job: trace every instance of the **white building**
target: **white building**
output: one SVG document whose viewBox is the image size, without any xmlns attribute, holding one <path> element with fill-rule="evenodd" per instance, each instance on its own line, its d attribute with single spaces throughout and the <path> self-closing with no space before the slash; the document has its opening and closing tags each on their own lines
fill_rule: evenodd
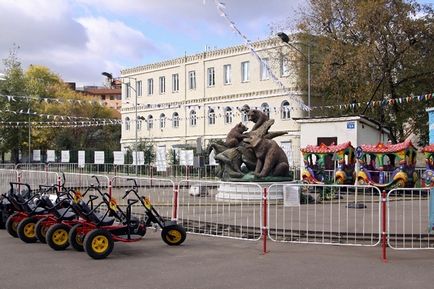
<svg viewBox="0 0 434 289">
<path fill-rule="evenodd" d="M 291 93 L 285 92 L 271 76 L 264 63 L 259 62 L 246 46 L 242 45 L 185 56 L 161 62 L 121 70 L 121 77 L 123 82 L 122 97 L 122 134 L 121 143 L 123 148 L 133 148 L 140 139 L 148 139 L 154 142 L 156 146 L 165 147 L 166 151 L 175 145 L 184 144 L 196 145 L 198 138 L 205 147 L 211 139 L 224 139 L 229 131 L 239 122 L 243 121 L 249 128 L 253 126 L 239 110 L 246 103 L 252 108 L 261 109 L 276 121 L 271 130 L 276 131 L 285 130 L 287 134 L 275 139 L 287 151 L 291 162 L 293 154 L 298 156 L 300 139 L 299 124 L 292 119 L 303 117 L 304 112 L 295 99 L 300 97 L 301 93 L 297 88 L 295 72 L 291 63 L 296 53 L 283 45 L 279 37 L 252 43 L 256 51 L 278 79 Z"/>
</svg>

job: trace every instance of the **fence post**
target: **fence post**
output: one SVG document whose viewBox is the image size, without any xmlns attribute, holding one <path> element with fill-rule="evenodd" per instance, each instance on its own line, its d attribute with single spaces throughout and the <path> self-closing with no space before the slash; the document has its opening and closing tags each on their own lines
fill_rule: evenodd
<svg viewBox="0 0 434 289">
<path fill-rule="evenodd" d="M 108 192 L 111 200 L 112 198 L 112 179 L 109 179 L 108 184 Z"/>
<path fill-rule="evenodd" d="M 267 187 L 264 187 L 263 190 L 263 226 L 262 230 L 263 238 L 263 254 L 265 255 L 267 252 L 267 247 L 268 229 L 268 225 L 267 202 Z"/>
<path fill-rule="evenodd" d="M 179 189 L 179 184 L 176 184 L 174 187 L 173 201 L 172 216 L 172 220 L 177 220 L 178 209 L 178 205 Z"/>
<path fill-rule="evenodd" d="M 387 194 L 385 190 L 383 190 L 382 193 L 382 258 L 383 262 L 387 263 L 387 254 L 386 256 L 387 250 L 387 234 L 386 236 L 387 228 L 387 224 L 386 215 L 387 217 L 386 211 L 387 207 L 386 202 L 387 198 Z"/>
<path fill-rule="evenodd" d="M 58 174 L 57 177 L 57 187 L 59 193 L 61 190 L 61 178 Z"/>
</svg>

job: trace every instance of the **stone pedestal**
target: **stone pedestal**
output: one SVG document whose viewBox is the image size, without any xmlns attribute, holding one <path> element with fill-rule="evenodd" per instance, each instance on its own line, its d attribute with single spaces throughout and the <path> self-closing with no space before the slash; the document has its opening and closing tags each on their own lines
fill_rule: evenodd
<svg viewBox="0 0 434 289">
<path fill-rule="evenodd" d="M 289 181 L 287 182 L 282 182 L 278 183 L 274 182 L 248 183 L 222 183 L 218 188 L 218 192 L 214 198 L 218 201 L 261 201 L 263 196 L 263 187 L 271 187 L 268 193 L 268 200 L 283 200 L 283 186 L 286 184 L 290 184 L 294 182 Z M 257 183 L 260 187 L 256 186 Z"/>
</svg>

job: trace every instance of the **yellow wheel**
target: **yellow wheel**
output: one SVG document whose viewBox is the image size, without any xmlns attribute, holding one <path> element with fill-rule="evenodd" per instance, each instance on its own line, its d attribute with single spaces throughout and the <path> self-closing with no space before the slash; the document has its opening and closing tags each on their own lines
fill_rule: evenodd
<svg viewBox="0 0 434 289">
<path fill-rule="evenodd" d="M 69 233 L 70 227 L 64 224 L 60 223 L 54 225 L 49 228 L 46 235 L 46 239 L 47 243 L 52 249 L 57 250 L 65 250 L 69 245 Z"/>
<path fill-rule="evenodd" d="M 171 225 L 163 228 L 161 235 L 162 238 L 165 243 L 172 246 L 181 244 L 185 241 L 186 237 L 186 232 L 184 228 L 180 225 L 176 224 L 178 225 Z"/>
<path fill-rule="evenodd" d="M 112 251 L 114 246 L 114 242 L 111 235 L 107 230 L 100 229 L 96 229 L 86 234 L 84 241 L 84 249 L 89 256 L 95 259 L 102 259 L 107 257 Z"/>
<path fill-rule="evenodd" d="M 17 229 L 17 233 L 19 238 L 23 241 L 27 243 L 33 243 L 37 241 L 37 235 L 36 237 L 35 227 L 37 220 L 38 219 L 30 217 L 25 219 L 24 219 L 18 224 Z"/>
</svg>

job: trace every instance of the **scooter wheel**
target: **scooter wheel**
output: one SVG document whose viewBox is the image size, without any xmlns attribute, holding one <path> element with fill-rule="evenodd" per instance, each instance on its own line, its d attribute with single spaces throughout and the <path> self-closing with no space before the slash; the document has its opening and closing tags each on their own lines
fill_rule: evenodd
<svg viewBox="0 0 434 289">
<path fill-rule="evenodd" d="M 18 237 L 17 228 L 19 221 L 16 217 L 17 217 L 18 213 L 13 213 L 15 214 L 10 215 L 7 220 L 6 223 L 6 229 L 9 234 L 13 237 L 16 238 Z"/>
<path fill-rule="evenodd" d="M 83 225 L 81 224 L 76 224 L 70 229 L 69 234 L 69 242 L 70 244 L 75 250 L 80 251 L 84 251 L 84 247 L 83 242 L 85 237 L 84 233 L 82 229 Z"/>
<path fill-rule="evenodd" d="M 46 235 L 49 228 L 49 224 L 47 224 L 44 222 L 48 219 L 46 218 L 42 218 L 36 223 L 35 230 L 37 239 L 42 243 L 46 243 Z"/>
<path fill-rule="evenodd" d="M 181 244 L 185 241 L 186 237 L 186 232 L 183 226 L 177 224 L 175 225 L 171 225 L 163 228 L 161 234 L 161 236 L 164 242 L 169 245 L 172 246 L 180 245 Z"/>
<path fill-rule="evenodd" d="M 94 229 L 88 233 L 84 239 L 84 248 L 87 254 L 94 259 L 102 259 L 107 257 L 112 251 L 114 246 L 114 242 L 111 235 L 107 230 L 99 229 Z"/>
<path fill-rule="evenodd" d="M 17 233 L 19 238 L 23 241 L 27 243 L 33 243 L 37 242 L 37 238 L 35 230 L 36 222 L 38 221 L 37 219 L 32 217 L 29 217 L 24 219 L 18 224 L 17 229 Z"/>
<path fill-rule="evenodd" d="M 46 240 L 48 245 L 53 249 L 57 251 L 64 250 L 69 246 L 68 238 L 70 227 L 64 224 L 60 223 L 59 224 L 55 224 L 48 229 L 46 236 Z"/>
</svg>

